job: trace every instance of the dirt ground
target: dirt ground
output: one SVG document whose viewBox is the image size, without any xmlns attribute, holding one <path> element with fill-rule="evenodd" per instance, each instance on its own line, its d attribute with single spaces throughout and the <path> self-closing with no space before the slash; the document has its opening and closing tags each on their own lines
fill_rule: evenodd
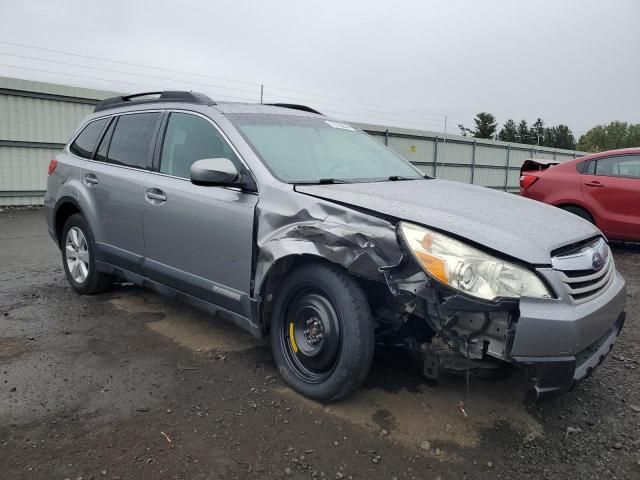
<svg viewBox="0 0 640 480">
<path fill-rule="evenodd" d="M 528 408 L 523 402 L 523 379 L 520 375 L 506 381 L 472 380 L 466 419 L 456 408 L 464 392 L 464 380 L 451 377 L 429 386 L 417 370 L 386 352 L 379 352 L 365 386 L 347 400 L 326 406 L 308 400 L 287 389 L 275 370 L 268 344 L 254 339 L 233 326 L 139 288 L 121 286 L 100 296 L 80 297 L 71 290 L 64 277 L 59 253 L 47 233 L 41 209 L 0 211 L 0 479 L 256 479 L 260 478 L 395 479 L 508 479 L 640 479 L 640 247 L 615 247 L 615 261 L 627 280 L 629 291 L 627 324 L 612 354 L 590 379 L 560 399 Z"/>
</svg>

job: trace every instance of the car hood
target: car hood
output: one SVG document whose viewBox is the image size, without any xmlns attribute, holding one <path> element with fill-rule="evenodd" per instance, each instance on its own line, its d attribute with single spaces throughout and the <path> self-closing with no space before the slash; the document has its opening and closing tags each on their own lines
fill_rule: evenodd
<svg viewBox="0 0 640 480">
<path fill-rule="evenodd" d="M 579 217 L 543 203 L 483 187 L 445 180 L 426 179 L 424 180 L 323 185 L 296 185 L 296 191 L 305 194 L 412 222 L 446 232 L 531 264 L 550 265 L 550 253 L 555 249 L 601 234 L 597 228 Z"/>
</svg>

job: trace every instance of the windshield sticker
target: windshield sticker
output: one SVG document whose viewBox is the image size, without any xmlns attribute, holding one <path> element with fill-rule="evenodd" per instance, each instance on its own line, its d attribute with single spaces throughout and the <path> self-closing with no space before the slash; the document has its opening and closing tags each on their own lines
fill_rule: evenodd
<svg viewBox="0 0 640 480">
<path fill-rule="evenodd" d="M 330 126 L 334 128 L 342 129 L 345 130 L 354 131 L 356 130 L 352 127 L 346 124 L 327 120 L 325 122 Z"/>
</svg>

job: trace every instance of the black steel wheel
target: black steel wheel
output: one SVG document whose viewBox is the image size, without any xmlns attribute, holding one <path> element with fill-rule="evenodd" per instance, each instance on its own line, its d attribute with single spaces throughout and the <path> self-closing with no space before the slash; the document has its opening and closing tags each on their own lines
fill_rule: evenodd
<svg viewBox="0 0 640 480">
<path fill-rule="evenodd" d="M 291 292 L 291 298 L 287 302 L 288 306 L 286 316 L 287 322 L 282 322 L 281 335 L 282 347 L 286 354 L 286 358 L 292 370 L 305 381 L 315 383 L 321 382 L 331 375 L 336 365 L 342 347 L 341 326 L 341 321 L 336 310 L 327 294 L 315 286 L 307 284 L 299 286 Z"/>
<path fill-rule="evenodd" d="M 373 355 L 374 343 L 374 328 L 368 303 L 364 293 L 354 278 L 335 266 L 322 263 L 311 263 L 300 266 L 287 276 L 276 296 L 271 323 L 271 340 L 275 361 L 285 381 L 293 388 L 308 397 L 326 402 L 342 398 L 360 386 L 369 371 Z"/>
</svg>

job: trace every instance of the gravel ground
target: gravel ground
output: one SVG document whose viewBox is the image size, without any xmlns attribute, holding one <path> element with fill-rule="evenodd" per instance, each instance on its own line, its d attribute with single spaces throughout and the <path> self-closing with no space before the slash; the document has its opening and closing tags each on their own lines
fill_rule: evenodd
<svg viewBox="0 0 640 480">
<path fill-rule="evenodd" d="M 447 377 L 435 385 L 426 385 L 418 371 L 383 351 L 378 355 L 365 386 L 346 401 L 326 406 L 304 399 L 287 388 L 276 373 L 268 347 L 230 325 L 136 287 L 120 287 L 95 297 L 78 297 L 65 281 L 58 252 L 47 233 L 40 209 L 0 211 L 0 478 L 59 479 L 117 479 L 320 478 L 403 479 L 407 478 L 640 479 L 640 247 L 615 247 L 615 260 L 629 283 L 627 324 L 612 354 L 588 381 L 560 399 L 534 407 L 524 406 L 521 375 L 506 381 L 472 381 L 466 419 L 455 409 L 464 392 L 464 381 Z"/>
</svg>

